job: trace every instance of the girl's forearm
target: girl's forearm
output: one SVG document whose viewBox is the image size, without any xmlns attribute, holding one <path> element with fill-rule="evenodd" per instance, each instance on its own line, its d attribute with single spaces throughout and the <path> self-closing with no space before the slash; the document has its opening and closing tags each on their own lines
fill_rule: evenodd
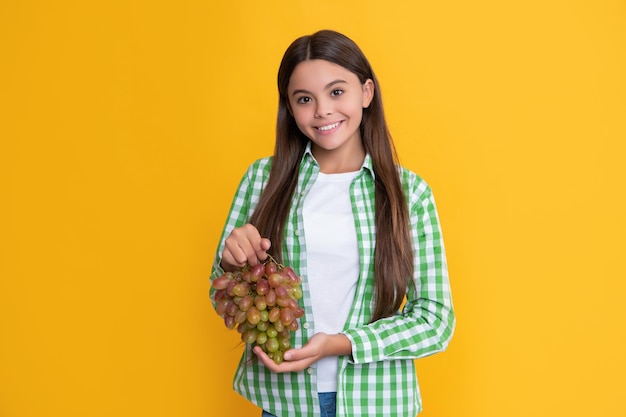
<svg viewBox="0 0 626 417">
<path fill-rule="evenodd" d="M 328 356 L 347 356 L 352 354 L 352 347 L 351 342 L 348 337 L 343 334 L 329 334 L 325 349 Z"/>
</svg>

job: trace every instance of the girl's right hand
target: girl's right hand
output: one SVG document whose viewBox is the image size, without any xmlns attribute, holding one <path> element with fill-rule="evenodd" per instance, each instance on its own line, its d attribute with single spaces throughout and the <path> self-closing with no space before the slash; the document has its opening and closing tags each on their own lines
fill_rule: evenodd
<svg viewBox="0 0 626 417">
<path fill-rule="evenodd" d="M 246 264 L 253 265 L 265 260 L 268 256 L 267 251 L 271 246 L 270 240 L 266 238 L 262 238 L 256 227 L 251 224 L 246 224 L 241 227 L 233 229 L 230 235 L 226 238 L 222 258 L 221 266 L 226 271 L 232 271 L 238 268 L 245 266 Z"/>
</svg>

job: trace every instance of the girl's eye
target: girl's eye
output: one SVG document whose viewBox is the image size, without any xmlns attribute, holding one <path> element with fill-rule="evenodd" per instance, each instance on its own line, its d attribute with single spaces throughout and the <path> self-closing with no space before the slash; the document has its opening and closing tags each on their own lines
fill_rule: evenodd
<svg viewBox="0 0 626 417">
<path fill-rule="evenodd" d="M 304 96 L 302 97 L 300 97 L 297 101 L 297 103 L 301 104 L 305 104 L 310 102 L 311 101 L 310 97 Z"/>
<path fill-rule="evenodd" d="M 331 96 L 338 96 L 342 94 L 343 94 L 343 90 L 339 89 L 336 89 L 331 92 Z"/>
</svg>

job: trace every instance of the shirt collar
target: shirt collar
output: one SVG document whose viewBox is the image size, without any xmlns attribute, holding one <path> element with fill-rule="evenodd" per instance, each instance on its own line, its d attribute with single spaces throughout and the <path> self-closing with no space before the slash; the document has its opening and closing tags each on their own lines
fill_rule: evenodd
<svg viewBox="0 0 626 417">
<path fill-rule="evenodd" d="M 375 173 L 373 168 L 373 164 L 371 156 L 368 152 L 365 156 L 363 163 L 360 170 L 369 172 L 372 178 L 375 179 Z M 311 141 L 309 140 L 306 146 L 303 157 L 303 162 L 312 163 L 318 166 L 317 162 L 312 154 L 311 147 Z"/>
</svg>

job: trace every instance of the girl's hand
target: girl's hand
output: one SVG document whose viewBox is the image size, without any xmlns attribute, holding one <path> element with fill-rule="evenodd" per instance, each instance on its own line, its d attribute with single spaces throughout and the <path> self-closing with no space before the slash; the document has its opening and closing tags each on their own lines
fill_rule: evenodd
<svg viewBox="0 0 626 417">
<path fill-rule="evenodd" d="M 322 358 L 329 356 L 351 355 L 351 341 L 344 335 L 340 334 L 330 335 L 323 333 L 316 333 L 304 346 L 298 349 L 290 349 L 284 353 L 284 361 L 277 365 L 260 347 L 255 346 L 253 350 L 266 367 L 276 373 L 285 372 L 296 372 L 304 370 Z"/>
<path fill-rule="evenodd" d="M 234 229 L 225 241 L 225 247 L 222 254 L 222 268 L 226 271 L 232 271 L 247 264 L 254 265 L 266 259 L 268 255 L 267 251 L 271 247 L 271 243 L 269 239 L 261 237 L 259 232 L 256 227 L 250 224 L 245 224 L 244 226 Z"/>
</svg>

